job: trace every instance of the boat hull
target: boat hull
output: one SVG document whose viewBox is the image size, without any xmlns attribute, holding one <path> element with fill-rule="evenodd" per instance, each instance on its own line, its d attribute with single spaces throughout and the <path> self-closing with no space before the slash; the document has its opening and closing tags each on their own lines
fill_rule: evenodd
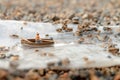
<svg viewBox="0 0 120 80">
<path fill-rule="evenodd" d="M 51 39 L 41 39 L 42 42 L 40 43 L 35 43 L 35 39 L 23 39 L 22 38 L 21 43 L 23 46 L 34 47 L 41 47 L 52 46 L 54 43 L 55 42 Z"/>
</svg>

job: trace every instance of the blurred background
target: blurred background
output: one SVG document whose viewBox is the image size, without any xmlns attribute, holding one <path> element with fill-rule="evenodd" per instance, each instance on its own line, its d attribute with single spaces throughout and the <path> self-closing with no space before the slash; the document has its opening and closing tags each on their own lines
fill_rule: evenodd
<svg viewBox="0 0 120 80">
<path fill-rule="evenodd" d="M 38 21 L 46 21 L 50 22 L 53 18 L 55 16 L 56 16 L 55 19 L 57 18 L 58 20 L 60 19 L 64 20 L 65 19 L 71 19 L 76 16 L 80 18 L 85 14 L 87 14 L 89 17 L 89 14 L 92 14 L 94 16 L 100 16 L 104 17 L 104 15 L 111 16 L 111 17 L 118 16 L 120 15 L 120 0 L 0 0 L 0 19 L 5 20 L 3 19 L 8 20 L 8 19 L 17 20 L 34 21 L 40 22 Z M 117 17 L 118 19 L 120 18 L 118 17 Z"/>
</svg>

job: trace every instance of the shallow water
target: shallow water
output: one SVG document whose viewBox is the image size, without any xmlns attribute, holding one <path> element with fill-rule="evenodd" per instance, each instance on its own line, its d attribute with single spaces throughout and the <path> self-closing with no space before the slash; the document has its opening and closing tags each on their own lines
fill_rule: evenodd
<svg viewBox="0 0 120 80">
<path fill-rule="evenodd" d="M 73 33 L 77 28 L 77 26 L 72 24 L 69 25 L 69 27 L 73 27 L 74 31 L 72 32 L 64 33 L 57 33 L 56 30 L 59 27 L 61 27 L 61 25 L 53 25 L 50 23 L 39 23 L 27 22 L 27 25 L 23 25 L 24 21 L 13 21 L 7 20 L 5 21 L 0 21 L 0 42 L 0 46 L 5 46 L 10 47 L 10 51 L 6 53 L 6 55 L 15 54 L 20 55 L 20 59 L 17 61 L 19 64 L 18 68 L 20 69 L 37 68 L 45 68 L 47 63 L 52 62 L 57 62 L 62 59 L 69 58 L 71 63 L 70 64 L 70 65 L 66 67 L 70 68 L 72 67 L 75 68 L 81 67 L 79 68 L 88 67 L 92 67 L 109 66 L 119 64 L 120 64 L 120 58 L 112 55 L 109 52 L 105 51 L 103 47 L 100 47 L 104 44 L 102 42 L 94 40 L 89 40 L 86 42 L 90 42 L 93 44 L 78 44 L 77 41 L 80 38 L 76 36 L 73 36 Z M 34 38 L 37 31 L 38 32 L 39 32 L 41 37 L 44 38 L 46 33 L 47 34 L 48 34 L 54 39 L 55 43 L 53 46 L 49 47 L 39 48 L 35 48 L 23 47 L 20 43 L 21 38 Z M 12 61 L 9 59 L 1 59 L 0 62 L 0 67 L 3 68 L 10 68 L 9 63 Z M 13 35 L 11 34 L 15 34 L 19 35 L 20 38 L 16 39 L 17 38 L 12 38 L 8 35 Z M 114 38 L 113 35 L 109 35 L 111 38 L 112 36 L 114 40 L 113 41 L 114 43 L 118 43 L 119 42 L 118 39 L 120 38 Z M 44 56 L 40 55 L 43 53 L 52 54 L 54 54 L 54 56 Z M 88 58 L 90 62 L 89 64 L 84 61 L 83 57 L 88 57 Z M 111 59 L 107 58 L 108 54 L 109 55 L 112 57 Z M 40 50 L 37 52 L 35 52 L 35 50 Z M 23 27 L 23 30 L 21 30 L 21 27 Z M 102 28 L 100 27 L 98 28 L 102 30 Z M 118 46 L 119 48 L 119 43 Z"/>
</svg>

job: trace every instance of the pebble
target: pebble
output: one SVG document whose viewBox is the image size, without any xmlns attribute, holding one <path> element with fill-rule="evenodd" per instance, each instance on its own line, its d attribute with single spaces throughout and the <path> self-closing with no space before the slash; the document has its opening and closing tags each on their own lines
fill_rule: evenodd
<svg viewBox="0 0 120 80">
<path fill-rule="evenodd" d="M 60 20 L 60 18 L 56 16 L 55 16 L 51 19 L 54 21 Z"/>
<path fill-rule="evenodd" d="M 40 75 L 40 76 L 44 76 L 45 74 L 45 69 L 39 69 L 38 72 Z"/>
<path fill-rule="evenodd" d="M 111 56 L 107 56 L 109 58 L 113 58 Z"/>
<path fill-rule="evenodd" d="M 55 62 L 50 62 L 46 65 L 49 67 L 51 67 L 55 66 Z"/>
<path fill-rule="evenodd" d="M 19 55 L 14 55 L 9 58 L 13 61 L 19 60 Z"/>
<path fill-rule="evenodd" d="M 5 50 L 5 46 L 0 46 L 0 50 L 1 52 L 4 48 Z"/>
<path fill-rule="evenodd" d="M 84 42 L 85 39 L 84 38 L 80 38 L 78 41 L 78 43 L 80 43 Z"/>
<path fill-rule="evenodd" d="M 114 55 L 117 54 L 119 54 L 119 48 L 111 47 L 109 47 L 108 51 Z"/>
<path fill-rule="evenodd" d="M 72 23 L 75 24 L 79 24 L 79 17 L 73 17 L 72 19 Z"/>
<path fill-rule="evenodd" d="M 98 40 L 103 41 L 104 41 L 104 38 L 98 35 L 96 36 Z"/>
<path fill-rule="evenodd" d="M 1 54 L 0 52 L 0 59 L 5 59 L 6 57 L 6 55 L 5 54 Z"/>
<path fill-rule="evenodd" d="M 11 38 L 19 38 L 19 36 L 15 34 L 10 35 Z"/>
<path fill-rule="evenodd" d="M 25 80 L 39 80 L 40 78 L 40 76 L 35 72 L 34 72 L 31 71 L 27 73 L 25 77 Z"/>
<path fill-rule="evenodd" d="M 114 80 L 120 80 L 120 73 L 119 72 L 115 75 Z"/>
<path fill-rule="evenodd" d="M 55 30 L 58 32 L 62 32 L 62 30 L 63 29 L 59 28 Z"/>
<path fill-rule="evenodd" d="M 35 52 L 39 52 L 38 48 L 37 50 L 36 48 Z"/>
<path fill-rule="evenodd" d="M 8 73 L 6 70 L 0 69 L 0 80 L 3 80 L 7 79 Z"/>
<path fill-rule="evenodd" d="M 69 65 L 70 64 L 70 60 L 67 58 L 66 58 L 62 60 L 62 65 L 65 66 Z"/>
</svg>

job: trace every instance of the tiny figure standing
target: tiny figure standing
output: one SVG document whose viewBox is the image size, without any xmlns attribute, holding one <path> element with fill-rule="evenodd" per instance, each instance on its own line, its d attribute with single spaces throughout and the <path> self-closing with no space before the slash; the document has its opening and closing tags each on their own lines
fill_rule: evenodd
<svg viewBox="0 0 120 80">
<path fill-rule="evenodd" d="M 39 33 L 37 33 L 35 39 L 35 43 L 41 43 L 41 39 L 40 38 Z"/>
</svg>

